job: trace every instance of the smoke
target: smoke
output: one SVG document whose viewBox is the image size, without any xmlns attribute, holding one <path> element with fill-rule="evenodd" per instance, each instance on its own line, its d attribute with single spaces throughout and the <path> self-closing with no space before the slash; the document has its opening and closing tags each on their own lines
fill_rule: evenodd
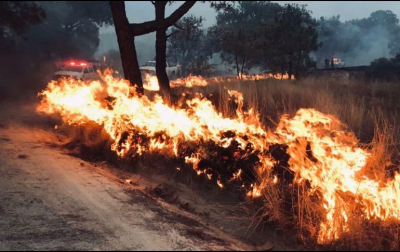
<svg viewBox="0 0 400 252">
<path fill-rule="evenodd" d="M 319 41 L 323 43 L 322 47 L 316 52 L 319 66 L 323 68 L 323 59 L 335 57 L 340 59 L 345 62 L 347 66 L 370 65 L 371 62 L 378 58 L 384 57 L 386 58 L 395 56 L 393 52 L 397 50 L 391 50 L 390 44 L 398 40 L 400 28 L 396 15 L 388 11 L 375 11 L 369 18 L 358 20 L 353 20 L 342 23 L 339 19 L 339 16 L 325 19 L 321 18 L 320 23 Z"/>
<path fill-rule="evenodd" d="M 370 32 L 372 33 L 367 34 L 361 38 L 361 42 L 365 50 L 360 50 L 358 54 L 356 47 L 353 54 L 355 57 L 348 58 L 349 65 L 368 65 L 374 60 L 381 57 L 386 57 L 389 55 L 389 51 L 388 47 L 390 35 L 388 31 L 382 27 L 376 27 Z"/>
<path fill-rule="evenodd" d="M 385 27 L 379 26 L 373 28 L 366 34 L 361 32 L 360 28 L 354 25 L 347 25 L 345 32 L 340 39 L 343 41 L 347 41 L 351 42 L 348 47 L 351 49 L 345 53 L 338 53 L 338 57 L 345 61 L 347 66 L 369 65 L 373 60 L 381 57 L 385 57 L 389 56 L 389 51 L 388 46 L 390 39 L 390 35 L 388 31 Z M 355 41 L 350 38 L 350 36 L 359 36 L 359 40 Z"/>
<path fill-rule="evenodd" d="M 145 64 L 146 62 L 155 58 L 155 33 L 152 33 L 141 36 L 135 37 L 135 43 L 139 65 Z M 111 50 L 115 50 L 119 52 L 119 48 L 117 38 L 115 32 L 110 32 L 108 33 L 100 34 L 99 39 L 100 37 L 100 43 L 97 51 L 94 56 L 96 59 L 100 59 Z"/>
</svg>

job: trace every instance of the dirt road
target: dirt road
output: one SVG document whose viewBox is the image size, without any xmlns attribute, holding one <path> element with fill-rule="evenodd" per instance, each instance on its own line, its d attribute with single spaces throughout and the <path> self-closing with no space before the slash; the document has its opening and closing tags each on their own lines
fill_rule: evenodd
<svg viewBox="0 0 400 252">
<path fill-rule="evenodd" d="M 89 163 L 63 153 L 53 145 L 64 140 L 49 130 L 13 120 L 14 115 L 9 109 L 8 114 L 2 114 L 0 122 L 0 250 L 197 250 L 239 250 L 248 249 L 243 244 L 188 217 L 176 210 L 167 208 L 152 198 L 143 193 L 102 174 Z M 21 121 L 30 121 L 29 116 Z"/>
</svg>

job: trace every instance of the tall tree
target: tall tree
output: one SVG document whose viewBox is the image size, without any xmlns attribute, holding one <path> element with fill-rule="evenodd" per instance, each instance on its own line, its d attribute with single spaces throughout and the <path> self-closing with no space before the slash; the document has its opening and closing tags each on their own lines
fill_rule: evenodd
<svg viewBox="0 0 400 252">
<path fill-rule="evenodd" d="M 125 12 L 125 3 L 122 1 L 110 1 L 111 8 L 113 16 L 115 29 L 119 46 L 121 58 L 125 79 L 129 80 L 132 85 L 137 85 L 137 93 L 143 93 L 143 85 L 139 68 L 139 63 L 138 63 L 135 45 L 135 36 L 131 28 Z M 134 70 L 137 69 L 137 71 Z"/>
<path fill-rule="evenodd" d="M 317 22 L 314 18 L 312 18 L 309 11 L 305 9 L 305 6 L 300 6 L 296 4 L 286 4 L 278 14 L 276 21 L 267 32 L 272 36 L 266 39 L 272 39 L 275 41 L 275 45 L 271 48 L 264 48 L 271 52 L 274 60 L 265 59 L 266 65 L 263 67 L 282 73 L 287 72 L 290 80 L 294 74 L 298 78 L 310 68 L 315 66 L 315 62 L 312 61 L 310 57 L 310 53 L 317 50 L 319 45 L 318 43 Z M 268 42 L 269 46 L 272 43 Z"/>
<path fill-rule="evenodd" d="M 136 53 L 134 42 L 134 37 L 150 33 L 152 32 L 165 30 L 176 23 L 183 15 L 185 15 L 196 2 L 197 1 L 186 1 L 167 18 L 160 18 L 155 20 L 142 23 L 136 23 L 130 24 L 126 18 L 125 5 L 123 1 L 109 1 L 112 8 L 113 17 L 119 20 L 118 22 L 114 21 L 117 33 L 119 48 L 120 48 L 121 58 L 123 65 L 125 78 L 129 80 L 133 84 L 137 84 L 139 93 L 143 93 L 143 85 Z M 161 84 L 162 88 L 166 86 L 165 84 Z M 166 84 L 169 86 L 169 79 Z M 158 9 L 162 12 L 162 7 Z M 159 1 L 156 1 L 155 4 Z"/>
<path fill-rule="evenodd" d="M 257 58 L 259 53 L 258 38 L 260 36 L 259 31 L 259 27 L 261 23 L 265 23 L 274 20 L 275 16 L 280 9 L 280 5 L 276 3 L 265 2 L 261 1 L 251 1 L 247 2 L 243 1 L 239 1 L 238 4 L 233 7 L 218 13 L 216 25 L 209 28 L 207 35 L 208 39 L 213 46 L 215 52 L 220 52 L 221 58 L 225 64 L 235 69 L 238 76 L 240 79 L 244 72 L 257 64 Z"/>
<path fill-rule="evenodd" d="M 169 38 L 168 43 L 167 54 L 168 58 L 175 62 L 179 62 L 182 67 L 182 74 L 187 76 L 188 72 L 188 67 L 192 68 L 196 64 L 198 60 L 202 59 L 207 60 L 211 55 L 211 51 L 206 49 L 205 36 L 204 31 L 201 29 L 203 20 L 204 20 L 201 16 L 197 17 L 190 15 L 179 20 L 176 25 L 178 27 L 172 27 L 171 32 L 172 36 Z"/>
<path fill-rule="evenodd" d="M 166 35 L 167 28 L 157 30 L 156 37 L 156 72 L 161 92 L 162 91 L 167 93 L 170 89 L 169 79 L 166 71 L 166 46 L 168 37 L 174 35 L 174 33 L 169 34 L 171 35 Z M 151 1 L 155 5 L 156 17 L 156 21 L 160 21 L 164 19 L 165 13 L 165 7 L 167 3 L 171 3 L 174 1 Z M 211 1 L 210 4 L 214 9 L 219 10 L 224 9 L 228 9 L 231 7 L 231 3 L 227 3 L 222 1 Z"/>
<path fill-rule="evenodd" d="M 166 72 L 166 51 L 167 37 L 166 32 L 167 28 L 163 29 L 157 30 L 156 35 L 156 73 L 161 92 L 169 92 L 170 88 L 169 80 L 168 76 Z M 165 8 L 168 2 L 169 1 L 154 1 L 155 11 L 155 21 L 161 21 L 165 19 Z"/>
</svg>

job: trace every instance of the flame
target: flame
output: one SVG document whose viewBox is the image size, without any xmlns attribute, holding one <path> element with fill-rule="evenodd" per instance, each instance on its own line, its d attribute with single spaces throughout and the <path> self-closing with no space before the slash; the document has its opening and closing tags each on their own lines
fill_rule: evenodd
<svg viewBox="0 0 400 252">
<path fill-rule="evenodd" d="M 181 78 L 174 81 L 171 81 L 171 86 L 173 87 L 177 87 L 182 86 L 186 87 L 203 86 L 203 87 L 208 85 L 207 81 L 200 76 L 195 76 L 189 75 L 189 76 L 185 78 Z"/>
<path fill-rule="evenodd" d="M 202 142 L 212 142 L 223 148 L 228 148 L 235 140 L 239 151 L 244 151 L 251 145 L 251 153 L 256 154 L 260 161 L 255 165 L 257 180 L 247 188 L 247 196 L 255 198 L 265 195 L 271 186 L 277 186 L 284 181 L 272 172 L 279 163 L 269 152 L 270 147 L 277 144 L 287 146 L 286 153 L 290 156 L 288 164 L 294 175 L 293 183 L 300 184 L 305 181 L 309 182 L 308 194 L 318 196 L 323 214 L 318 233 L 318 242 L 322 244 L 337 240 L 345 233 L 350 231 L 349 220 L 354 212 L 351 207 L 357 206 L 360 210 L 359 214 L 366 220 L 400 220 L 400 174 L 396 174 L 393 179 L 385 181 L 376 181 L 365 176 L 368 161 L 371 157 L 370 150 L 359 147 L 358 141 L 353 133 L 346 131 L 342 123 L 333 116 L 324 114 L 313 109 L 300 109 L 293 118 L 284 115 L 275 130 L 266 129 L 261 125 L 258 114 L 251 110 L 243 112 L 243 97 L 240 92 L 233 90 L 228 91 L 231 97 L 235 98 L 238 104 L 235 118 L 225 117 L 215 109 L 210 101 L 197 94 L 195 98 L 186 101 L 186 108 L 167 105 L 158 94 L 152 101 L 146 96 L 138 96 L 135 89 L 126 80 L 114 78 L 110 75 L 104 75 L 104 84 L 97 81 L 86 82 L 70 79 L 63 79 L 59 82 L 53 81 L 49 83 L 46 89 L 39 94 L 42 98 L 41 104 L 37 107 L 37 112 L 52 113 L 59 113 L 64 121 L 70 124 L 82 124 L 90 121 L 101 125 L 114 142 L 111 147 L 120 157 L 140 155 L 146 152 L 157 151 L 163 154 L 184 158 L 185 162 L 192 165 L 197 174 L 215 180 L 219 187 L 223 188 L 225 183 L 219 173 L 211 173 L 206 169 L 200 167 L 200 163 L 207 155 L 201 147 L 184 157 L 179 149 L 180 144 L 191 142 L 198 144 Z M 240 180 L 243 173 L 241 168 L 233 172 L 229 180 Z M 225 132 L 231 132 L 230 137 L 224 136 Z M 180 79 L 179 83 L 189 84 Z M 113 97 L 112 101 L 103 98 Z M 149 87 L 156 87 L 152 83 Z"/>
<path fill-rule="evenodd" d="M 247 75 L 239 73 L 239 75 L 237 78 L 237 79 L 242 80 L 255 80 L 253 81 L 259 80 L 263 80 L 272 78 L 281 80 L 285 79 L 285 80 L 289 79 L 289 75 L 288 73 L 282 74 L 279 73 L 275 74 L 270 73 L 266 74 L 261 74 Z M 295 77 L 296 76 L 292 75 L 292 79 L 295 79 Z"/>
<path fill-rule="evenodd" d="M 158 91 L 160 90 L 158 81 L 157 76 L 146 73 L 145 76 L 145 80 L 143 84 L 143 88 L 152 91 Z"/>
<path fill-rule="evenodd" d="M 181 87 L 186 87 L 203 86 L 203 87 L 208 85 L 208 82 L 200 76 L 195 76 L 189 75 L 189 76 L 185 78 L 181 78 L 174 80 L 170 81 L 170 85 L 172 88 Z M 160 90 L 158 81 L 157 76 L 149 74 L 150 73 L 145 73 L 144 83 L 143 85 L 144 89 L 150 90 L 153 91 L 158 91 Z"/>
</svg>

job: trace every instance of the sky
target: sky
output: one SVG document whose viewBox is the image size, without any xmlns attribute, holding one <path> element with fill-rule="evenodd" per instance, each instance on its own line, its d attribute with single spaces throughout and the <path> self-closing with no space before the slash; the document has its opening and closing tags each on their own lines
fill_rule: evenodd
<svg viewBox="0 0 400 252">
<path fill-rule="evenodd" d="M 400 1 L 272 1 L 282 5 L 289 3 L 306 4 L 308 10 L 312 11 L 312 16 L 318 19 L 322 16 L 329 17 L 340 15 L 340 20 L 345 21 L 355 19 L 367 18 L 373 12 L 379 10 L 390 10 L 400 18 Z M 155 17 L 154 8 L 150 1 L 125 1 L 126 12 L 129 22 L 134 23 L 139 23 L 154 20 Z M 139 63 L 143 64 L 154 57 L 155 53 L 155 33 L 151 33 L 136 38 L 135 40 Z M 202 16 L 205 20 L 203 23 L 203 28 L 207 28 L 214 24 L 217 13 L 213 8 L 211 8 L 209 3 L 205 3 L 197 2 L 186 15 Z M 101 56 L 110 49 L 118 49 L 118 45 L 115 33 L 114 27 L 100 28 L 100 44 L 98 49 L 97 56 Z M 166 12 L 166 16 L 168 16 L 181 5 L 184 1 L 175 1 L 172 5 L 167 5 Z M 380 53 L 373 54 L 372 58 L 385 56 L 378 47 Z M 364 64 L 370 62 L 370 57 L 364 61 L 357 64 Z M 219 64 L 221 62 L 213 62 Z"/>
<path fill-rule="evenodd" d="M 321 16 L 328 17 L 339 14 L 341 17 L 341 21 L 351 20 L 357 18 L 367 18 L 373 11 L 380 10 L 390 10 L 400 18 L 400 1 L 273 1 L 281 4 L 290 3 L 306 4 L 308 5 L 307 9 L 311 10 L 314 17 L 319 19 Z M 129 22 L 137 23 L 154 20 L 154 6 L 148 1 L 126 1 L 126 11 Z M 204 24 L 204 28 L 211 26 L 215 21 L 216 11 L 210 7 L 209 3 L 205 3 L 197 2 L 186 15 L 192 14 L 198 16 L 203 16 L 205 19 Z M 168 5 L 166 9 L 166 15 L 169 15 L 182 4 L 183 1 L 175 1 L 172 5 Z M 113 27 L 110 27 L 101 29 L 101 33 L 114 33 Z"/>
</svg>

